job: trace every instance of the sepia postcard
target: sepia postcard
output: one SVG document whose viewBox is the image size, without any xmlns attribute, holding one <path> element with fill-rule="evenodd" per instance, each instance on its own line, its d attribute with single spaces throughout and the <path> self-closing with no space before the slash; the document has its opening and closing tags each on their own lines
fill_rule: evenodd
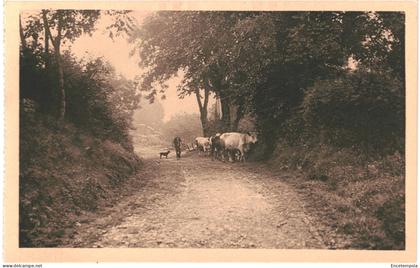
<svg viewBox="0 0 420 268">
<path fill-rule="evenodd" d="M 218 2 L 148 1 L 58 1 L 5 1 L 5 121 L 4 260 L 9 263 L 96 262 L 345 262 L 416 263 L 417 173 L 417 1 L 222 1 Z"/>
</svg>

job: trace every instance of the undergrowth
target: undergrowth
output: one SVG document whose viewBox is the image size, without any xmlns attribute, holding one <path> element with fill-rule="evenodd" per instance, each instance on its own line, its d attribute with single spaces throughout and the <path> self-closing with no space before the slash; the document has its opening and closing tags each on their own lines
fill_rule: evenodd
<svg viewBox="0 0 420 268">
<path fill-rule="evenodd" d="M 140 161 L 134 152 L 115 142 L 108 140 L 102 140 L 83 130 L 68 123 L 58 123 L 55 119 L 34 113 L 21 113 L 20 140 L 19 213 L 19 223 L 20 227 L 19 240 L 21 247 L 52 247 L 59 246 L 63 239 L 72 237 L 72 231 L 84 212 L 94 211 L 100 206 L 112 200 L 117 192 L 120 185 L 140 168 Z"/>
<path fill-rule="evenodd" d="M 330 226 L 348 238 L 349 242 L 344 248 L 368 249 L 401 250 L 405 248 L 405 158 L 398 152 L 386 156 L 374 158 L 368 158 L 350 149 L 338 149 L 323 144 L 314 146 L 290 146 L 279 143 L 270 164 L 273 169 L 288 170 L 294 170 L 302 175 L 290 183 L 301 188 L 306 189 L 313 206 L 324 223 Z"/>
</svg>

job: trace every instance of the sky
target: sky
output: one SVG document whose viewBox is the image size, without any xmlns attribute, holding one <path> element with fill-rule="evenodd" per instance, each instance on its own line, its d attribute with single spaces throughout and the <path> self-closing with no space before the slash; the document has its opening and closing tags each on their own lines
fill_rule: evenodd
<svg viewBox="0 0 420 268">
<path fill-rule="evenodd" d="M 122 37 L 116 37 L 112 41 L 105 32 L 106 26 L 110 24 L 110 19 L 101 19 L 97 24 L 97 29 L 92 36 L 84 35 L 77 39 L 71 46 L 71 51 L 78 57 L 94 57 L 92 58 L 102 57 L 115 67 L 116 72 L 124 76 L 129 79 L 133 79 L 137 75 L 141 74 L 143 70 L 138 67 L 139 58 L 135 56 L 130 57 L 129 54 L 133 47 Z M 166 100 L 160 100 L 164 108 L 164 121 L 168 121 L 172 116 L 178 113 L 199 113 L 198 107 L 195 95 L 188 96 L 183 99 L 179 99 L 177 96 L 176 87 L 181 79 L 180 77 L 169 80 L 168 83 L 169 87 L 166 92 Z M 133 14 L 139 23 L 148 15 L 152 12 L 144 11 L 136 11 Z"/>
</svg>

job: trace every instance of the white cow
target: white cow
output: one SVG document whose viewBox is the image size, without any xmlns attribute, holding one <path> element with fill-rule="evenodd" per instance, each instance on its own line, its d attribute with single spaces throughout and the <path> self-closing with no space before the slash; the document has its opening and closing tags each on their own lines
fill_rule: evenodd
<svg viewBox="0 0 420 268">
<path fill-rule="evenodd" d="M 246 134 L 235 132 L 228 132 L 230 133 L 225 133 L 220 136 L 220 139 L 222 143 L 224 150 L 230 154 L 228 155 L 235 155 L 235 152 L 238 151 L 240 152 L 240 159 L 241 161 L 245 161 L 245 153 L 249 151 L 250 145 L 256 143 L 257 141 L 257 136 L 254 134 L 246 133 Z"/>
<path fill-rule="evenodd" d="M 210 138 L 206 137 L 197 137 L 195 140 L 196 146 L 200 153 L 200 151 L 207 152 L 210 148 Z"/>
</svg>

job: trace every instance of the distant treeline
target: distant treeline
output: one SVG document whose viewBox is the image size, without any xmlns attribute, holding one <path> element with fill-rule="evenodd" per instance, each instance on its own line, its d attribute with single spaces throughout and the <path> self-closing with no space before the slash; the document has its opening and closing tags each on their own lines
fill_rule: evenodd
<svg viewBox="0 0 420 268">
<path fill-rule="evenodd" d="M 136 46 L 141 65 L 149 70 L 142 78 L 141 88 L 147 92 L 152 101 L 159 91 L 165 92 L 165 82 L 173 76 L 183 74 L 183 79 L 178 89 L 180 95 L 196 94 L 204 135 L 237 130 L 239 121 L 247 115 L 255 117 L 264 156 L 270 156 L 278 140 L 287 141 L 291 144 L 302 144 L 316 142 L 357 149 L 369 154 L 381 154 L 404 150 L 405 110 L 404 14 L 397 12 L 194 12 L 174 12 L 162 11 L 149 16 L 140 27 L 131 34 L 131 41 Z M 208 121 L 208 99 L 211 91 L 220 99 L 222 113 L 220 125 Z"/>
<path fill-rule="evenodd" d="M 164 108 L 161 102 L 156 101 L 150 105 L 147 100 L 142 99 L 139 108 L 134 114 L 133 126 L 135 130 L 133 130 L 134 137 L 139 135 L 145 139 L 140 146 L 155 145 L 172 147 L 173 140 L 175 136 L 181 137 L 182 143 L 191 145 L 195 138 L 202 135 L 202 129 L 199 116 L 198 114 L 179 113 L 172 116 L 168 121 L 164 121 Z"/>
</svg>

